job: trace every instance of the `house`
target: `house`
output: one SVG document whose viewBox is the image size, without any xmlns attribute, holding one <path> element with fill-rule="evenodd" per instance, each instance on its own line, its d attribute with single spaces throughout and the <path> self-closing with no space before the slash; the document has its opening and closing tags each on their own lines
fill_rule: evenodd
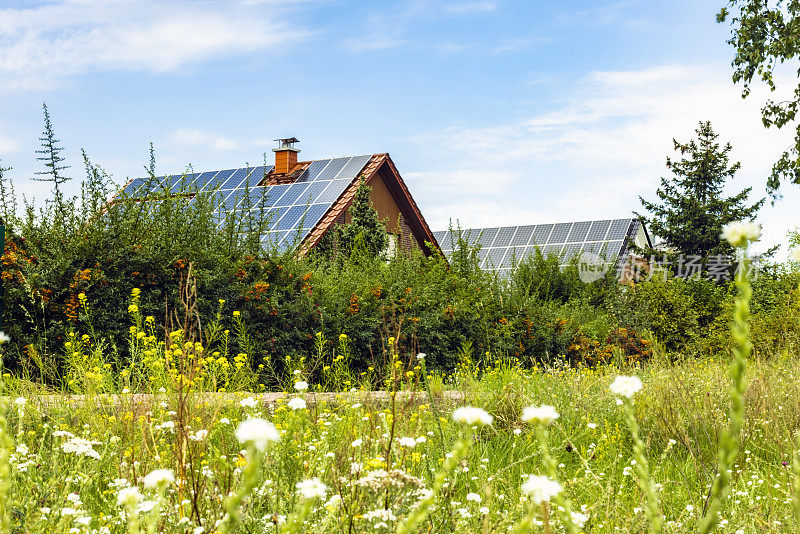
<svg viewBox="0 0 800 534">
<path fill-rule="evenodd" d="M 278 145 L 274 150 L 274 165 L 132 179 L 122 191 L 120 197 L 156 199 L 165 195 L 190 195 L 192 203 L 198 194 L 210 195 L 216 207 L 214 216 L 220 225 L 230 213 L 239 216 L 258 215 L 263 222 L 262 243 L 275 246 L 280 249 L 295 248 L 301 254 L 307 254 L 333 226 L 350 222 L 349 208 L 362 179 L 371 189 L 371 201 L 380 219 L 385 220 L 392 247 L 402 250 L 419 249 L 428 255 L 434 252 L 425 245 L 430 242 L 437 249 L 436 240 L 390 156 L 386 153 L 304 161 L 298 161 L 297 138 L 277 139 Z"/>
<path fill-rule="evenodd" d="M 484 270 L 496 270 L 502 273 L 509 273 L 515 264 L 534 253 L 537 248 L 545 255 L 553 254 L 559 257 L 562 265 L 566 265 L 583 252 L 610 260 L 616 259 L 620 265 L 626 261 L 633 245 L 644 248 L 652 247 L 652 242 L 644 224 L 638 218 L 569 222 L 520 226 L 444 230 L 433 232 L 445 256 L 450 257 L 458 246 L 459 236 L 468 245 L 480 245 L 479 256 L 480 268 Z"/>
</svg>

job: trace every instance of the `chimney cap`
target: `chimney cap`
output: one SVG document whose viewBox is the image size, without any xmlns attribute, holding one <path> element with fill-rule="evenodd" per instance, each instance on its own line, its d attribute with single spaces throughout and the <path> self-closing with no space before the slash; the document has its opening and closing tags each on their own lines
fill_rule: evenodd
<svg viewBox="0 0 800 534">
<path fill-rule="evenodd" d="M 289 138 L 282 138 L 274 139 L 274 141 L 278 142 L 278 146 L 272 150 L 276 152 L 288 150 L 298 152 L 300 152 L 300 149 L 293 146 L 300 141 L 295 137 L 291 137 Z"/>
</svg>

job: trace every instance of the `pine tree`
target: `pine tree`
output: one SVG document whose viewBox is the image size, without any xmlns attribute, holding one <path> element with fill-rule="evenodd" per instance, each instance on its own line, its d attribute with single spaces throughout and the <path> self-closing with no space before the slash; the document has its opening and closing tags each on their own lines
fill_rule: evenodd
<svg viewBox="0 0 800 534">
<path fill-rule="evenodd" d="M 317 247 L 317 251 L 326 255 L 334 254 L 345 258 L 349 257 L 355 248 L 362 248 L 365 253 L 371 257 L 378 256 L 386 250 L 389 242 L 389 238 L 384 224 L 378 217 L 377 213 L 370 203 L 371 188 L 362 179 L 350 209 L 351 219 L 349 224 L 335 227 L 325 234 L 323 241 Z"/>
<path fill-rule="evenodd" d="M 42 178 L 31 178 L 36 181 L 53 182 L 53 187 L 54 201 L 57 210 L 62 216 L 64 208 L 63 197 L 60 186 L 72 178 L 61 175 L 61 171 L 65 170 L 70 167 L 67 165 L 62 165 L 64 158 L 60 155 L 64 148 L 59 146 L 60 140 L 56 139 L 46 103 L 43 103 L 45 130 L 40 138 L 42 149 L 35 152 L 42 155 L 36 159 L 43 162 L 47 170 L 35 172 L 36 176 L 45 176 Z"/>
<path fill-rule="evenodd" d="M 733 178 L 740 167 L 740 163 L 729 164 L 730 142 L 721 148 L 710 122 L 700 122 L 696 131 L 697 139 L 684 144 L 673 139 L 674 147 L 682 156 L 680 161 L 674 161 L 668 157 L 666 165 L 673 175 L 669 179 L 661 177 L 661 186 L 656 193 L 660 201 L 651 202 L 639 197 L 644 208 L 653 214 L 651 219 L 638 214 L 646 223 L 652 234 L 662 239 L 666 245 L 683 254 L 699 255 L 705 258 L 713 254 L 731 254 L 734 250 L 720 238 L 722 227 L 729 222 L 741 220 L 753 220 L 764 202 L 764 197 L 753 204 L 748 205 L 747 201 L 752 188 L 750 187 L 731 197 L 723 197 L 723 187 L 726 181 Z"/>
<path fill-rule="evenodd" d="M 6 174 L 13 169 L 10 167 L 4 167 L 0 163 L 0 212 L 2 212 L 2 220 L 0 220 L 0 224 L 7 226 L 16 221 L 17 204 L 16 204 L 13 186 L 13 182 L 6 177 Z"/>
</svg>

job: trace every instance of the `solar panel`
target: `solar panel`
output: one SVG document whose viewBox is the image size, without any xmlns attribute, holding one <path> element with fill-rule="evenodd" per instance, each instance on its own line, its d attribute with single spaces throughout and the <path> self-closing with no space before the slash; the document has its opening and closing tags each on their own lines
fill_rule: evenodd
<svg viewBox="0 0 800 534">
<path fill-rule="evenodd" d="M 144 185 L 144 180 L 140 178 L 136 178 L 129 183 L 124 189 L 122 193 L 123 195 L 128 196 L 134 195 L 138 188 Z"/>
<path fill-rule="evenodd" d="M 504 247 L 508 246 L 515 234 L 517 227 L 504 227 L 499 230 L 495 239 L 492 245 L 494 247 Z"/>
<path fill-rule="evenodd" d="M 340 172 L 349 161 L 352 158 L 338 158 L 329 161 L 331 162 L 313 179 L 318 180 L 331 180 L 335 179 Z"/>
<path fill-rule="evenodd" d="M 511 246 L 524 246 L 528 244 L 534 231 L 534 226 L 519 226 L 510 243 Z"/>
<path fill-rule="evenodd" d="M 289 206 L 294 205 L 300 196 L 308 187 L 308 183 L 302 182 L 304 183 L 299 183 L 291 184 L 288 189 L 274 205 L 277 206 Z"/>
<path fill-rule="evenodd" d="M 297 227 L 300 221 L 300 219 L 307 209 L 306 206 L 297 206 L 297 205 L 289 208 L 285 214 L 283 215 L 278 223 L 278 230 L 290 230 Z"/>
<path fill-rule="evenodd" d="M 488 249 L 480 249 L 478 252 L 478 257 L 480 264 L 481 267 L 483 267 L 483 263 L 486 258 L 488 254 Z"/>
<path fill-rule="evenodd" d="M 193 184 L 193 188 L 198 191 L 202 191 L 205 187 L 217 173 L 217 171 L 213 171 L 209 172 L 204 172 L 199 174 Z"/>
<path fill-rule="evenodd" d="M 306 169 L 307 173 L 307 178 L 309 181 L 313 181 L 317 179 L 317 177 L 331 161 L 330 159 L 325 159 L 321 160 L 316 160 L 312 162 Z"/>
<path fill-rule="evenodd" d="M 208 196 L 214 210 L 212 221 L 218 225 L 233 218 L 241 225 L 238 231 L 259 227 L 258 222 L 262 216 L 268 229 L 262 237 L 262 242 L 281 247 L 291 246 L 304 239 L 363 169 L 371 159 L 371 154 L 312 161 L 300 176 L 291 184 L 262 185 L 265 177 L 274 170 L 274 166 L 266 165 L 233 169 L 134 179 L 126 186 L 120 195 L 135 197 L 152 193 L 158 196 L 165 191 L 175 194 L 188 189 Z M 159 204 L 152 200 L 147 206 L 149 210 L 158 209 Z M 195 195 L 189 202 L 195 203 L 199 197 Z"/>
<path fill-rule="evenodd" d="M 320 181 L 316 181 L 309 184 L 308 188 L 298 197 L 297 204 L 312 204 L 321 193 L 329 186 L 329 182 Z"/>
<path fill-rule="evenodd" d="M 357 176 L 372 156 L 370 155 L 364 155 L 360 156 L 355 156 L 350 159 L 342 169 L 337 177 L 344 178 Z"/>
<path fill-rule="evenodd" d="M 609 227 L 611 223 L 611 220 L 606 220 L 602 221 L 593 221 L 589 232 L 586 237 L 586 241 L 599 241 L 604 240 Z"/>
<path fill-rule="evenodd" d="M 635 219 L 617 219 L 619 220 L 584 221 L 565 223 L 478 229 L 463 229 L 460 235 L 474 244 L 478 240 L 481 247 L 478 255 L 480 268 L 509 272 L 523 260 L 535 255 L 538 249 L 545 256 L 553 254 L 559 256 L 559 262 L 562 266 L 570 264 L 582 251 L 592 252 L 606 258 L 610 261 L 626 253 L 627 242 L 626 237 Z M 435 232 L 434 235 L 446 255 L 452 255 L 458 235 L 456 231 L 444 231 Z"/>
<path fill-rule="evenodd" d="M 321 218 L 327 212 L 330 207 L 330 204 L 315 204 L 310 206 L 304 216 L 303 223 L 303 227 L 309 231 L 314 228 Z"/>
<path fill-rule="evenodd" d="M 547 244 L 542 250 L 542 254 L 546 256 L 552 255 L 560 256 L 563 245 L 561 244 Z"/>
<path fill-rule="evenodd" d="M 233 210 L 242 198 L 242 194 L 239 193 L 239 190 L 230 190 L 230 192 L 225 198 L 223 202 L 222 209 L 226 211 Z"/>
<path fill-rule="evenodd" d="M 251 187 L 251 188 L 257 186 L 264 178 L 266 174 L 271 171 L 275 167 L 271 166 L 267 167 L 263 166 L 259 166 L 252 169 L 248 175 L 244 185 Z"/>
<path fill-rule="evenodd" d="M 219 187 L 222 189 L 234 189 L 240 186 L 247 176 L 247 169 L 241 168 L 243 169 L 236 169 L 224 183 Z"/>
<path fill-rule="evenodd" d="M 549 237 L 547 242 L 548 244 L 557 243 L 564 243 L 569 234 L 571 228 L 573 223 L 560 223 L 555 225 Z"/>
<path fill-rule="evenodd" d="M 318 196 L 315 202 L 320 203 L 331 203 L 337 199 L 344 191 L 351 182 L 353 180 L 349 179 L 350 180 L 337 180 L 330 182 L 328 187 Z"/>
<path fill-rule="evenodd" d="M 482 231 L 479 236 L 479 240 L 482 247 L 487 248 L 491 246 L 500 228 L 487 228 Z"/>
<path fill-rule="evenodd" d="M 571 262 L 580 252 L 581 247 L 583 243 L 572 243 L 566 244 L 562 253 L 562 258 L 565 263 Z"/>
<path fill-rule="evenodd" d="M 587 221 L 583 222 L 575 222 L 567 239 L 567 242 L 582 242 L 584 241 L 589 230 L 591 225 L 591 221 Z"/>
<path fill-rule="evenodd" d="M 535 227 L 530 244 L 543 245 L 547 243 L 549 237 L 554 226 L 553 224 L 545 224 L 543 225 L 539 225 Z"/>
<path fill-rule="evenodd" d="M 487 266 L 489 266 L 497 268 L 501 267 L 503 259 L 508 249 L 506 248 L 494 248 L 489 250 L 487 258 Z"/>
<path fill-rule="evenodd" d="M 616 220 L 612 221 L 607 237 L 608 240 L 615 239 L 622 239 L 626 236 L 631 224 L 631 219 L 626 219 L 624 220 Z"/>
</svg>

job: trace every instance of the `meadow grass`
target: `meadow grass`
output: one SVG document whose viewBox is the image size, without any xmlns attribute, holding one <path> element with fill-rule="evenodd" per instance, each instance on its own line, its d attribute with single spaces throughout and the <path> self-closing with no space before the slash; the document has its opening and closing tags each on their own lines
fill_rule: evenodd
<svg viewBox="0 0 800 534">
<path fill-rule="evenodd" d="M 531 528 L 545 530 L 543 509 L 532 505 L 520 488 L 531 473 L 558 479 L 585 532 L 631 532 L 647 530 L 647 498 L 638 485 L 634 449 L 624 410 L 608 387 L 619 373 L 638 375 L 644 385 L 632 404 L 662 512 L 664 532 L 696 531 L 710 502 L 710 486 L 716 478 L 716 453 L 720 431 L 728 424 L 728 359 L 706 358 L 674 363 L 656 360 L 641 368 L 523 369 L 502 363 L 448 385 L 467 394 L 461 403 L 485 408 L 494 418 L 492 425 L 470 428 L 450 418 L 456 403 L 431 398 L 429 402 L 361 403 L 357 392 L 343 393 L 333 401 L 313 402 L 314 395 L 303 391 L 287 392 L 294 401 L 265 405 L 255 396 L 241 395 L 242 401 L 212 401 L 196 392 L 164 388 L 153 393 L 152 404 L 135 403 L 131 393 L 83 398 L 80 404 L 55 404 L 22 381 L 7 380 L 7 433 L 13 444 L 5 510 L 13 532 L 128 532 L 136 515 L 138 528 L 162 532 L 278 532 L 286 523 L 303 532 L 401 532 L 403 523 L 423 501 L 430 509 L 418 526 L 418 531 L 506 532 L 532 514 Z M 745 410 L 740 449 L 731 473 L 730 498 L 720 507 L 720 532 L 790 532 L 798 529 L 793 515 L 795 430 L 800 413 L 799 372 L 796 357 L 753 362 L 746 374 Z M 239 422 L 256 417 L 271 421 L 280 433 L 280 441 L 268 445 L 256 465 L 255 454 L 235 438 Z M 552 405 L 561 416 L 548 426 L 546 449 L 541 446 L 536 428 L 520 420 L 525 405 Z M 143 477 L 157 469 L 171 469 L 177 481 L 161 489 L 143 487 Z M 303 499 L 296 484 L 317 477 L 326 487 L 325 498 Z M 237 521 L 225 526 L 226 500 L 245 486 L 253 487 L 242 496 Z M 144 495 L 131 506 L 117 504 L 119 491 L 134 486 Z M 564 524 L 555 508 L 547 520 L 552 532 L 564 531 Z M 554 472 L 547 470 L 546 454 L 552 457 Z"/>
</svg>

